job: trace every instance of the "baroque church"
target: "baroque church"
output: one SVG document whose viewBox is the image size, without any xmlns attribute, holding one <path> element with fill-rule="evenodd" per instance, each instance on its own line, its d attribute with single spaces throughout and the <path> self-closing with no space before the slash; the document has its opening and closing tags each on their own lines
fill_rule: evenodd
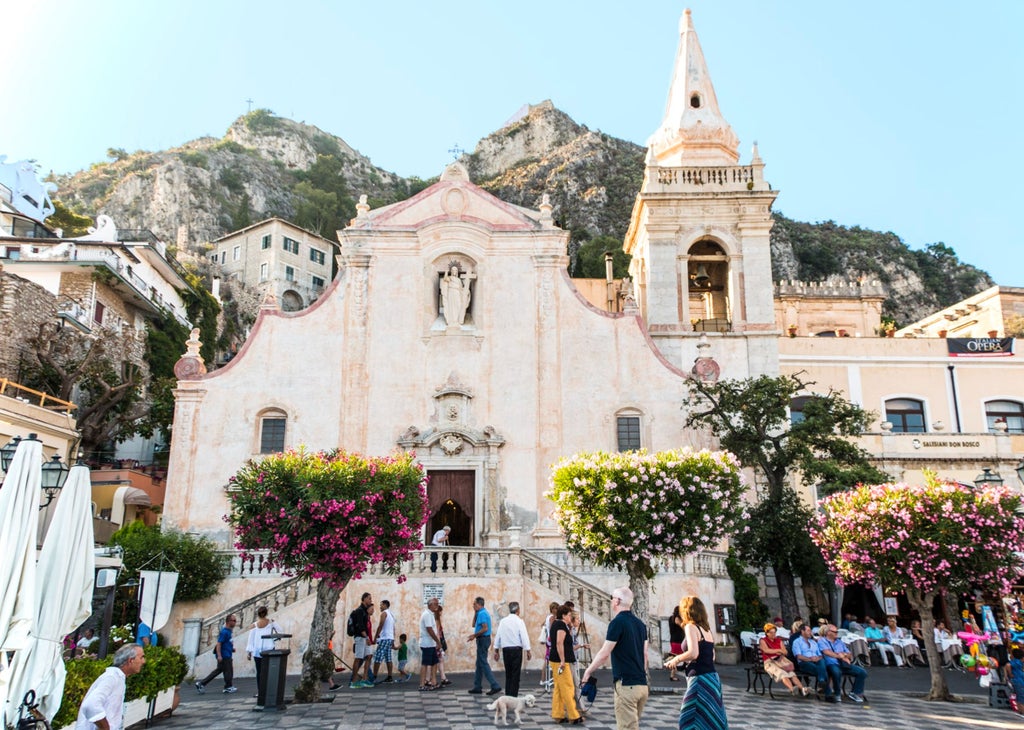
<svg viewBox="0 0 1024 730">
<path fill-rule="evenodd" d="M 877 325 L 882 298 L 853 283 L 841 302 L 824 289 L 772 285 L 769 236 L 774 198 L 755 144 L 748 161 L 740 163 L 739 140 L 721 112 L 689 11 L 683 15 L 664 117 L 649 139 L 645 171 L 623 245 L 632 259 L 621 312 L 594 305 L 567 274 L 568 233 L 555 226 L 546 197 L 535 210 L 505 203 L 475 185 L 459 162 L 449 166 L 435 184 L 403 202 L 371 210 L 363 196 L 351 224 L 340 233 L 339 273 L 309 308 L 288 312 L 269 296 L 246 343 L 230 364 L 207 374 L 195 333 L 175 371 L 179 378 L 163 522 L 167 527 L 204 535 L 231 551 L 233 539 L 222 518 L 228 512 L 228 480 L 247 460 L 288 448 L 334 449 L 376 454 L 413 450 L 430 475 L 425 543 L 438 527 L 450 525 L 452 549 L 435 574 L 424 559 L 409 566 L 407 583 L 371 570 L 342 593 L 341 617 L 364 590 L 390 600 L 415 646 L 415 619 L 427 597 L 440 597 L 452 627 L 470 624 L 472 599 L 479 595 L 498 608 L 518 600 L 530 626 L 540 626 L 549 600 L 573 598 L 596 635 L 609 619 L 606 593 L 627 581 L 623 575 L 595 568 L 567 554 L 545 496 L 553 463 L 578 451 L 714 447 L 713 435 L 685 428 L 686 381 L 801 372 L 884 416 L 862 443 L 897 480 L 941 454 L 960 479 L 983 463 L 1001 465 L 1024 446 L 1012 417 L 992 420 L 990 404 L 1014 402 L 1007 393 L 1024 392 L 1021 370 L 1011 358 L 950 364 L 942 340 L 873 337 L 796 338 L 797 322 L 811 328 L 853 301 L 858 330 Z M 257 605 L 267 604 L 301 646 L 314 604 L 308 586 L 236 555 L 218 598 L 176 607 L 166 631 L 202 669 L 224 613 L 235 611 L 246 628 Z M 683 593 L 697 593 L 714 612 L 717 627 L 731 624 L 733 593 L 720 550 L 665 563 L 649 600 L 651 617 L 666 617 Z M 979 435 L 968 439 L 915 439 L 913 430 L 942 431 L 943 421 Z M 920 423 L 906 417 L 907 402 L 920 404 Z M 453 669 L 468 669 L 473 658 L 455 655 Z M 654 620 L 652 647 L 668 628 Z"/>
</svg>

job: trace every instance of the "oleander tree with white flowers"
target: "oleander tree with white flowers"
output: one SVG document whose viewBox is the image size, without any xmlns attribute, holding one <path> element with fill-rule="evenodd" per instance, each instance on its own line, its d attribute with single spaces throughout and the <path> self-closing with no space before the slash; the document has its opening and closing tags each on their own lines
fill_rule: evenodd
<svg viewBox="0 0 1024 730">
<path fill-rule="evenodd" d="M 659 560 L 681 557 L 718 546 L 723 539 L 741 529 L 746 516 L 742 496 L 746 488 L 738 461 L 729 453 L 680 449 L 661 452 L 582 453 L 565 458 L 553 467 L 550 489 L 545 494 L 555 505 L 555 515 L 569 551 L 600 566 L 623 570 L 628 574 L 635 597 L 633 612 L 647 622 L 650 581 L 656 573 Z"/>
</svg>

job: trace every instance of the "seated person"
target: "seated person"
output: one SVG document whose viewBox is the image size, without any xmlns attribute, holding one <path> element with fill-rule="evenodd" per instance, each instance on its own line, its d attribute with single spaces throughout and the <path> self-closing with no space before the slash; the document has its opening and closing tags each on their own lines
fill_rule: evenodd
<svg viewBox="0 0 1024 730">
<path fill-rule="evenodd" d="M 801 683 L 794 672 L 794 665 L 788 657 L 782 639 L 777 636 L 777 628 L 772 622 L 764 625 L 765 636 L 759 640 L 759 649 L 765 671 L 773 680 L 782 682 L 790 691 L 791 695 L 803 694 L 805 696 L 811 691 Z"/>
<path fill-rule="evenodd" d="M 945 626 L 944 621 L 936 621 L 933 636 L 937 649 L 941 652 L 944 667 L 955 667 L 958 656 L 963 652 L 961 641 L 950 632 Z"/>
<path fill-rule="evenodd" d="M 811 625 L 803 624 L 798 635 L 794 638 L 792 647 L 796 660 L 796 666 L 800 671 L 817 677 L 819 687 L 824 686 L 826 700 L 833 702 L 837 701 L 831 684 L 822 653 L 817 640 L 813 637 Z"/>
<path fill-rule="evenodd" d="M 840 628 L 847 631 L 851 630 L 850 626 L 855 620 L 853 615 L 847 612 L 842 620 Z"/>
<path fill-rule="evenodd" d="M 851 619 L 848 628 L 849 631 L 856 632 L 863 632 L 866 621 L 862 622 L 858 622 L 854 616 L 851 616 Z"/>
<path fill-rule="evenodd" d="M 895 616 L 888 616 L 887 621 L 887 626 L 883 628 L 883 636 L 886 642 L 893 646 L 897 657 L 902 657 L 905 667 L 910 668 L 913 662 L 924 665 L 924 661 L 916 641 L 904 628 L 897 626 L 897 620 Z"/>
<path fill-rule="evenodd" d="M 76 646 L 79 651 L 75 652 L 78 654 L 88 654 L 95 653 L 97 647 L 94 647 L 99 638 L 95 636 L 92 628 L 86 628 L 83 635 L 79 639 Z"/>
<path fill-rule="evenodd" d="M 925 641 L 921 621 L 919 620 L 914 620 L 911 622 L 910 633 L 917 643 L 920 649 L 924 650 L 925 646 Z"/>
<path fill-rule="evenodd" d="M 785 628 L 781 617 L 777 616 L 772 620 L 777 629 L 777 637 L 784 640 L 790 639 L 791 631 Z"/>
<path fill-rule="evenodd" d="M 812 634 L 816 636 L 822 635 L 827 623 L 826 619 L 822 618 L 819 618 L 816 626 L 812 629 Z"/>
<path fill-rule="evenodd" d="M 824 627 L 823 636 L 818 639 L 818 644 L 823 656 L 826 669 L 829 675 L 837 699 L 841 697 L 842 675 L 850 675 L 854 677 L 854 684 L 853 689 L 848 695 L 849 699 L 857 703 L 864 703 L 863 691 L 867 676 L 866 670 L 854 664 L 852 655 L 842 640 L 838 638 L 837 628 L 830 624 Z"/>
<path fill-rule="evenodd" d="M 869 625 L 864 629 L 864 633 L 870 648 L 877 649 L 879 652 L 883 666 L 888 666 L 888 661 L 887 654 L 891 654 L 897 667 L 903 666 L 902 658 L 897 654 L 893 646 L 885 641 L 883 633 L 880 627 L 878 627 L 874 619 L 869 617 L 867 620 Z"/>
</svg>

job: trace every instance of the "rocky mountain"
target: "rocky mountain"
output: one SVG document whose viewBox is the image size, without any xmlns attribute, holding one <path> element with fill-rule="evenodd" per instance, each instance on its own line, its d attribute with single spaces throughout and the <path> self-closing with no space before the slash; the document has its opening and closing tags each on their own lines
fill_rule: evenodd
<svg viewBox="0 0 1024 730">
<path fill-rule="evenodd" d="M 121 228 L 148 228 L 166 241 L 193 248 L 252 222 L 277 214 L 329 237 L 354 214 L 353 194 L 368 193 L 373 207 L 407 198 L 427 183 L 382 170 L 339 137 L 258 109 L 235 121 L 222 139 L 202 138 L 167 151 L 126 153 L 111 149 L 112 160 L 57 180 L 59 200 L 81 213 L 111 215 Z M 510 203 L 536 208 L 544 192 L 550 195 L 557 223 L 572 232 L 571 255 L 584 242 L 601 235 L 622 239 L 643 174 L 644 148 L 579 124 L 548 101 L 525 107 L 512 121 L 480 141 L 472 153 L 463 157 L 475 182 Z M 773 272 L 776 280 L 878 279 L 890 290 L 885 313 L 900 322 L 908 322 L 992 285 L 989 275 L 958 260 L 954 252 L 943 244 L 933 244 L 922 251 L 912 250 L 896 235 L 829 223 L 801 223 L 777 214 L 772 236 Z"/>
</svg>

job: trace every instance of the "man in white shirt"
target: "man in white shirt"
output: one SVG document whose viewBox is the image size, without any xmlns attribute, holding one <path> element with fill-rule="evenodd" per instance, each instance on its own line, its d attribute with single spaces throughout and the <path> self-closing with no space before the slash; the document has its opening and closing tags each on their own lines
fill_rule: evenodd
<svg viewBox="0 0 1024 730">
<path fill-rule="evenodd" d="M 380 603 L 381 614 L 376 634 L 377 639 L 376 648 L 373 659 L 374 663 L 372 675 L 377 676 L 381 662 L 385 663 L 387 668 L 387 676 L 383 681 L 387 683 L 393 682 L 392 671 L 393 667 L 392 658 L 392 648 L 394 643 L 396 622 L 394 616 L 390 610 L 390 602 L 383 599 Z"/>
<path fill-rule="evenodd" d="M 435 612 L 439 603 L 438 599 L 431 598 L 421 616 L 419 624 L 420 634 L 419 640 L 421 652 L 420 691 L 427 691 L 437 689 L 436 678 L 438 659 L 438 650 L 439 640 Z"/>
<path fill-rule="evenodd" d="M 126 684 L 126 678 L 139 672 L 146 661 L 143 648 L 136 644 L 127 644 L 119 649 L 114 655 L 111 666 L 93 682 L 81 704 L 74 730 L 122 730 L 122 716 Z"/>
<path fill-rule="evenodd" d="M 432 546 L 443 547 L 448 544 L 451 527 L 446 525 L 434 533 L 431 544 Z M 431 572 L 436 572 L 437 566 L 438 552 L 431 552 Z"/>
<path fill-rule="evenodd" d="M 499 622 L 494 643 L 496 661 L 500 652 L 505 667 L 506 677 L 505 695 L 512 697 L 518 697 L 521 670 L 524 650 L 528 661 L 532 658 L 529 636 L 525 623 L 519 616 L 520 604 L 516 602 L 509 602 L 509 614 Z"/>
</svg>

